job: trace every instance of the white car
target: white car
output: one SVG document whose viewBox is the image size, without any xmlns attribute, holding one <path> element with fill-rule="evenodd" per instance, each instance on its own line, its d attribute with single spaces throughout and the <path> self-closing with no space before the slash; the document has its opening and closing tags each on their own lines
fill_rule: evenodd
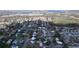
<svg viewBox="0 0 79 59">
<path fill-rule="evenodd" d="M 35 40 L 37 38 L 33 37 L 32 36 L 31 40 Z"/>
</svg>

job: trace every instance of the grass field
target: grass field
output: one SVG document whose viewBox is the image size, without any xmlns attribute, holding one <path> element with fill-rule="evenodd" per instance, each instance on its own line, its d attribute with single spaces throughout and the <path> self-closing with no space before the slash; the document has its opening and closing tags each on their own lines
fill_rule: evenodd
<svg viewBox="0 0 79 59">
<path fill-rule="evenodd" d="M 79 19 L 75 17 L 76 18 L 72 17 L 74 18 L 70 17 L 58 16 L 60 17 L 53 17 L 52 22 L 56 24 L 79 24 Z"/>
</svg>

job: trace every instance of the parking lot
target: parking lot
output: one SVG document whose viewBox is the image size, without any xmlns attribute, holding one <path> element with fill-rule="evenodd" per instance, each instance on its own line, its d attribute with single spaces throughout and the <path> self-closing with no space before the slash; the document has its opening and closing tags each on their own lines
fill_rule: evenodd
<svg viewBox="0 0 79 59">
<path fill-rule="evenodd" d="M 39 19 L 40 20 L 30 21 L 25 21 L 21 23 L 13 23 L 7 26 L 5 27 L 7 28 L 1 28 L 0 31 L 0 47 L 3 48 L 70 48 L 79 47 L 79 29 L 77 25 L 77 27 L 71 26 L 73 27 L 69 26 L 57 26 L 50 23 L 51 22 L 42 21 Z"/>
</svg>

